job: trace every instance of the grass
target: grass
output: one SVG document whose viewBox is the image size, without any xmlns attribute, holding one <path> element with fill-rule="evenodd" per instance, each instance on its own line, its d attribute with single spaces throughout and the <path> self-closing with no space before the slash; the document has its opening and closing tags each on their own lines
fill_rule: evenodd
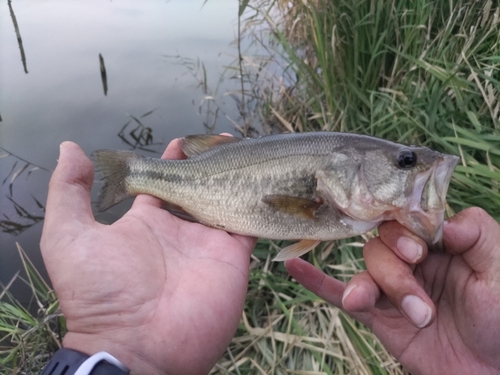
<svg viewBox="0 0 500 375">
<path fill-rule="evenodd" d="M 258 53 L 241 54 L 235 65 L 227 68 L 241 84 L 241 92 L 232 93 L 240 110 L 239 128 L 243 133 L 264 132 L 328 130 L 370 134 L 399 142 L 425 145 L 440 151 L 460 156 L 461 160 L 453 175 L 448 196 L 448 215 L 470 206 L 480 206 L 500 221 L 500 7 L 492 1 L 453 0 L 447 1 L 413 0 L 319 0 L 289 1 L 256 0 L 240 2 L 241 33 Z M 404 370 L 380 344 L 374 335 L 364 327 L 295 283 L 281 265 L 270 261 L 280 243 L 260 240 L 252 258 L 248 295 L 240 326 L 227 351 L 213 370 L 214 374 L 405 374 Z M 32 315 L 3 292 L 0 307 L 2 339 L 0 365 L 12 373 L 34 372 L 48 353 L 58 347 L 65 323 L 57 312 L 57 303 L 46 284 L 28 267 L 26 272 L 41 314 Z M 372 233 L 360 238 L 325 243 L 306 256 L 309 261 L 329 274 L 345 281 L 364 268 L 361 246 Z"/>
<path fill-rule="evenodd" d="M 278 1 L 262 0 L 248 3 L 246 31 L 263 55 L 243 56 L 240 60 L 245 68 L 246 97 L 253 98 L 264 132 L 329 130 L 368 134 L 403 143 L 424 145 L 443 152 L 460 156 L 461 160 L 453 175 L 448 195 L 447 215 L 451 215 L 469 206 L 481 206 L 498 221 L 500 217 L 500 42 L 500 7 L 493 2 L 408 0 L 332 0 Z M 272 243 L 261 242 L 255 252 L 257 258 L 242 326 L 215 373 L 244 374 L 401 374 L 405 371 L 384 349 L 370 331 L 294 283 L 280 266 L 269 263 L 265 255 L 274 252 Z M 363 239 L 326 243 L 307 256 L 309 261 L 329 274 L 345 280 L 364 268 L 361 250 Z"/>
<path fill-rule="evenodd" d="M 278 125 L 284 130 L 303 131 L 320 130 L 345 131 L 373 135 L 403 143 L 424 145 L 440 151 L 461 156 L 461 162 L 453 177 L 449 194 L 450 213 L 471 206 L 482 206 L 499 221 L 500 217 L 500 196 L 498 192 L 500 177 L 500 44 L 499 7 L 492 2 L 459 1 L 443 2 L 424 0 L 401 1 L 337 0 L 316 0 L 278 3 L 267 1 L 260 2 L 251 18 L 254 23 L 258 17 L 269 26 L 272 37 L 270 42 L 256 37 L 258 43 L 274 45 L 274 57 L 283 67 L 281 77 L 273 79 L 284 83 L 279 87 L 270 87 L 263 118 L 271 127 Z M 276 7 L 282 11 L 276 17 Z"/>
<path fill-rule="evenodd" d="M 61 347 L 61 341 L 65 331 L 65 322 L 59 310 L 59 305 L 56 295 L 40 275 L 19 244 L 16 244 L 24 266 L 24 278 L 18 273 L 0 293 L 0 375 L 17 374 L 33 374 L 40 373 L 51 354 Z M 28 309 L 13 297 L 9 289 L 14 282 L 22 282 L 30 287 L 32 294 L 32 308 Z"/>
<path fill-rule="evenodd" d="M 277 264 L 270 261 L 276 251 L 276 243 L 260 240 L 254 253 L 247 301 L 241 324 L 225 355 L 219 362 L 212 372 L 219 374 L 404 374 L 403 370 L 374 337 L 371 333 L 340 310 L 327 304 L 312 293 L 306 290 L 289 277 L 281 263 Z M 361 243 L 349 243 L 345 241 L 339 248 L 332 243 L 325 243 L 310 256 L 310 260 L 317 265 L 325 265 L 324 254 L 329 260 L 336 259 L 328 266 L 341 278 L 348 278 L 362 267 L 362 260 L 360 256 Z"/>
</svg>

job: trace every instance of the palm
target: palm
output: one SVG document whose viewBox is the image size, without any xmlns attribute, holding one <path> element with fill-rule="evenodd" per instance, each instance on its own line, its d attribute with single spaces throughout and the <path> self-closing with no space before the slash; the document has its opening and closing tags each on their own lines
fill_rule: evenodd
<svg viewBox="0 0 500 375">
<path fill-rule="evenodd" d="M 379 338 L 384 346 L 409 369 L 416 369 L 414 374 L 453 373 L 461 373 L 480 374 L 487 367 L 500 368 L 500 360 L 497 353 L 500 346 L 500 335 L 498 331 L 500 324 L 500 317 L 496 311 L 491 311 L 491 314 L 485 313 L 485 308 L 496 296 L 476 276 L 473 271 L 464 261 L 462 257 L 445 254 L 429 254 L 425 261 L 415 269 L 415 275 L 418 282 L 430 296 L 436 306 L 437 311 L 435 323 L 424 329 L 419 329 L 410 324 L 395 308 L 374 311 L 372 320 L 367 323 Z"/>
<path fill-rule="evenodd" d="M 249 258 L 256 240 L 246 237 L 238 236 L 179 219 L 160 208 L 160 202 L 152 197 L 139 196 L 125 216 L 112 225 L 105 225 L 95 222 L 91 214 L 88 186 L 92 182 L 91 163 L 75 153 L 86 172 L 77 183 L 69 184 L 65 190 L 74 190 L 65 201 L 63 195 L 57 195 L 52 187 L 42 241 L 42 250 L 47 267 L 67 320 L 68 333 L 65 338 L 65 345 L 72 347 L 84 337 L 94 334 L 93 341 L 114 343 L 118 331 L 130 351 L 152 363 L 154 367 L 142 367 L 144 373 L 155 373 L 183 374 L 208 372 L 225 349 L 233 336 L 242 313 L 247 287 Z M 80 196 L 84 206 L 81 213 L 67 219 L 55 211 L 67 209 L 66 205 L 72 205 L 83 189 L 85 196 Z"/>
<path fill-rule="evenodd" d="M 97 226 L 89 235 L 95 242 L 89 241 L 87 235 L 83 233 L 83 240 L 79 246 L 84 246 L 92 257 L 100 257 L 100 266 L 89 268 L 93 278 L 102 280 L 104 275 L 109 283 L 95 295 L 94 286 L 87 283 L 66 285 L 72 292 L 81 288 L 82 295 L 92 296 L 87 300 L 64 300 L 64 290 L 60 292 L 62 308 L 66 313 L 68 325 L 72 330 L 85 331 L 94 321 L 93 330 L 102 334 L 115 325 L 117 314 L 130 331 L 130 337 L 140 337 L 140 331 L 156 332 L 155 337 L 139 344 L 148 353 L 157 353 L 159 362 L 164 358 L 163 368 L 181 371 L 192 354 L 184 349 L 188 347 L 205 346 L 207 341 L 213 341 L 220 344 L 209 346 L 207 356 L 218 358 L 232 337 L 240 318 L 246 292 L 249 253 L 240 242 L 226 233 L 183 221 L 156 207 L 136 206 L 124 217 L 112 226 Z M 112 309 L 107 311 L 104 320 L 100 315 L 100 309 L 92 316 L 87 311 L 97 304 L 110 304 Z M 183 347 L 172 347 L 167 345 L 170 338 L 185 337 Z M 109 244 L 103 257 L 102 243 Z M 159 347 L 168 349 L 157 352 Z M 99 326 L 94 325 L 96 320 L 100 322 Z M 174 357 L 178 364 L 171 362 Z"/>
</svg>

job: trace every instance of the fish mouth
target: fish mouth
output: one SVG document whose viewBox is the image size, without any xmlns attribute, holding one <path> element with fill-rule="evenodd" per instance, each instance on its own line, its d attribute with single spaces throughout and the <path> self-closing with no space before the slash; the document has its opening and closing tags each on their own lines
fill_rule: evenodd
<svg viewBox="0 0 500 375">
<path fill-rule="evenodd" d="M 402 212 L 398 220 L 409 229 L 423 239 L 424 239 L 431 250 L 438 251 L 442 250 L 442 234 L 447 192 L 453 171 L 459 160 L 458 156 L 448 155 L 441 155 L 440 159 L 433 168 L 417 175 L 415 181 L 415 185 L 411 196 L 409 209 Z"/>
</svg>

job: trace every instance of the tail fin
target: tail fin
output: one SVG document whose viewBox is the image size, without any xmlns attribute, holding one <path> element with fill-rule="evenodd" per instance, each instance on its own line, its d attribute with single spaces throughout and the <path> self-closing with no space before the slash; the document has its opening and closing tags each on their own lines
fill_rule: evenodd
<svg viewBox="0 0 500 375">
<path fill-rule="evenodd" d="M 131 151 L 107 150 L 99 150 L 92 153 L 92 157 L 96 168 L 100 175 L 102 180 L 104 180 L 104 184 L 99 195 L 98 204 L 98 211 L 102 212 L 119 203 L 132 195 L 128 192 L 126 180 L 130 173 L 130 164 L 135 159 L 144 158 L 144 156 Z"/>
</svg>

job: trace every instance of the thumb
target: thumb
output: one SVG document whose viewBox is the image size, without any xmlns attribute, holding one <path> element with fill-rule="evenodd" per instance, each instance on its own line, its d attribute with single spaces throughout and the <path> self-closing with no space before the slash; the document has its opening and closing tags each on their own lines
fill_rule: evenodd
<svg viewBox="0 0 500 375">
<path fill-rule="evenodd" d="M 71 236 L 82 231 L 83 226 L 90 225 L 94 223 L 90 199 L 90 190 L 92 186 L 94 177 L 93 166 L 91 162 L 77 144 L 70 142 L 63 142 L 60 146 L 60 154 L 58 164 L 50 180 L 42 238 L 42 252 L 45 243 L 48 238 L 60 238 L 62 232 L 66 236 Z"/>
<path fill-rule="evenodd" d="M 443 231 L 443 241 L 445 248 L 448 253 L 456 255 L 461 254 L 466 263 L 478 274 L 482 274 L 488 279 L 497 278 L 500 273 L 500 225 L 482 209 L 474 207 L 465 210 L 454 216 L 445 223 Z"/>
</svg>

